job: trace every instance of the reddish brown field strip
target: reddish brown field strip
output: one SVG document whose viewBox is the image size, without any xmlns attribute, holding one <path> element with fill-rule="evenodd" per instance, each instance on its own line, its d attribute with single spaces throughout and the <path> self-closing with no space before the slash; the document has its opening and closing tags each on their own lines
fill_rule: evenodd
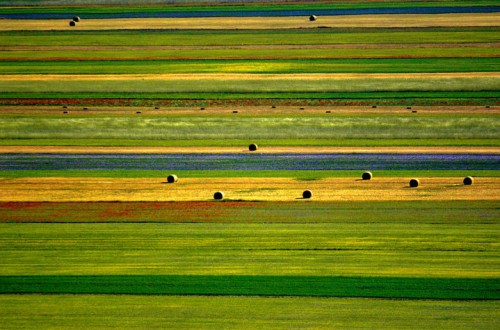
<svg viewBox="0 0 500 330">
<path fill-rule="evenodd" d="M 310 22 L 308 17 L 238 17 L 186 18 L 151 18 L 129 19 L 84 19 L 74 27 L 70 27 L 67 20 L 12 20 L 8 19 L 0 20 L 0 31 L 27 30 L 113 30 L 136 29 L 261 29 L 278 29 L 334 27 L 340 28 L 353 27 L 363 27 L 367 28 L 374 27 L 463 27 L 467 26 L 474 27 L 500 26 L 500 13 L 461 13 L 459 14 L 393 14 L 330 16 L 318 17 L 317 21 Z"/>
<path fill-rule="evenodd" d="M 420 186 L 416 188 L 409 188 L 409 178 L 391 177 L 389 178 L 375 178 L 369 181 L 353 178 L 331 178 L 313 181 L 300 181 L 288 178 L 185 178 L 174 184 L 167 184 L 166 180 L 154 178 L 122 179 L 110 178 L 40 178 L 0 179 L 0 202 L 35 202 L 124 201 L 211 201 L 215 192 L 223 191 L 227 200 L 259 201 L 287 201 L 308 202 L 301 197 L 305 189 L 313 191 L 313 200 L 324 201 L 406 201 L 429 200 L 441 201 L 472 200 L 497 200 L 500 195 L 500 178 L 486 177 L 477 178 L 472 186 L 464 186 L 460 177 L 420 178 Z"/>
</svg>

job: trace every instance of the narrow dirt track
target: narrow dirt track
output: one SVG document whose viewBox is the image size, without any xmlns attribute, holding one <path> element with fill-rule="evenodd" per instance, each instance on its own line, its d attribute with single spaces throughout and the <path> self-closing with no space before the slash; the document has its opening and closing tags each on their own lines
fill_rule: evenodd
<svg viewBox="0 0 500 330">
<path fill-rule="evenodd" d="M 500 147 L 271 147 L 260 147 L 256 152 L 250 152 L 245 146 L 239 147 L 96 147 L 74 146 L 0 146 L 0 154 L 5 153 L 28 153 L 69 154 L 190 154 L 194 153 L 207 154 L 240 154 L 259 153 L 266 154 L 293 153 L 302 154 L 307 153 L 311 154 L 318 153 L 343 153 L 347 154 L 360 153 L 385 153 L 408 154 L 416 153 L 437 154 L 500 154 Z"/>
</svg>

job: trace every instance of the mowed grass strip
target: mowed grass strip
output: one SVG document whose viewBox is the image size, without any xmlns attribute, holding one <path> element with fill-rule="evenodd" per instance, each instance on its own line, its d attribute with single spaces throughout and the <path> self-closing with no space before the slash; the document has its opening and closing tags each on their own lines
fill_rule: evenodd
<svg viewBox="0 0 500 330">
<path fill-rule="evenodd" d="M 186 223 L 298 223 L 371 223 L 404 222 L 419 224 L 428 223 L 438 224 L 481 223 L 494 223 L 500 212 L 496 207 L 496 201 L 470 201 L 465 205 L 460 201 L 446 201 L 380 202 L 376 201 L 368 202 L 350 201 L 297 203 L 293 202 L 270 202 L 264 203 L 256 202 L 228 201 L 223 203 L 207 202 L 54 202 L 49 203 L 35 202 L 0 202 L 0 222 L 47 223 L 97 223 L 121 222 L 130 223 L 139 222 Z M 418 217 L 411 216 L 418 213 Z M 461 216 L 467 214 L 466 218 Z"/>
<path fill-rule="evenodd" d="M 0 293 L 5 294 L 21 293 L 56 294 L 100 294 L 209 295 L 280 296 L 358 297 L 375 298 L 470 300 L 470 299 L 491 300 L 500 299 L 500 280 L 496 279 L 418 278 L 377 277 L 277 276 L 185 276 L 167 275 L 131 276 L 41 276 L 0 276 Z"/>
</svg>

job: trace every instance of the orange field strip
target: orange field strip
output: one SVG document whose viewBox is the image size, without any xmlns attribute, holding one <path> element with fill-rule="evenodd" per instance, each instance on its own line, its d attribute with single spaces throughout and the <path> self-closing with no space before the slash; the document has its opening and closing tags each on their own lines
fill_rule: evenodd
<svg viewBox="0 0 500 330">
<path fill-rule="evenodd" d="M 414 153 L 439 154 L 500 154 L 500 147 L 420 147 L 416 146 L 394 147 L 318 147 L 313 146 L 309 147 L 297 147 L 293 146 L 287 147 L 278 147 L 274 146 L 268 147 L 263 146 L 259 147 L 258 151 L 250 152 L 245 146 L 239 147 L 134 147 L 109 147 L 77 146 L 0 146 L 0 154 L 4 153 L 24 153 L 28 154 L 33 153 L 72 154 L 194 154 L 225 154 L 260 153 L 265 154 L 294 153 L 302 154 L 303 153 L 343 153 L 347 154 L 360 153 L 385 153 L 408 154 Z"/>
<path fill-rule="evenodd" d="M 69 27 L 70 14 L 66 20 L 14 20 L 8 19 L 0 20 L 0 31 L 29 30 L 113 30 L 136 29 L 287 29 L 328 27 L 337 28 L 360 27 L 368 28 L 373 27 L 398 27 L 402 28 L 413 27 L 477 27 L 500 26 L 500 13 L 460 13 L 458 14 L 387 14 L 367 15 L 319 16 L 316 21 L 310 22 L 308 16 L 278 17 L 221 17 L 199 18 L 136 18 L 114 19 L 83 19 L 74 27 Z"/>
<path fill-rule="evenodd" d="M 224 191 L 225 199 L 253 201 L 288 201 L 307 202 L 302 196 L 302 192 L 307 189 L 313 192 L 312 200 L 323 201 L 407 201 L 430 200 L 442 201 L 461 200 L 498 200 L 500 195 L 500 178 L 486 177 L 476 178 L 472 186 L 464 186 L 460 177 L 420 178 L 420 186 L 416 188 L 409 188 L 409 178 L 398 177 L 382 178 L 375 178 L 369 182 L 354 178 L 331 178 L 313 181 L 300 181 L 288 178 L 180 178 L 178 183 L 168 184 L 165 179 L 151 178 L 126 179 L 106 178 L 36 178 L 0 179 L 0 201 L 21 202 L 31 201 L 35 202 L 96 201 L 206 201 L 213 200 L 213 194 L 218 191 Z"/>
</svg>

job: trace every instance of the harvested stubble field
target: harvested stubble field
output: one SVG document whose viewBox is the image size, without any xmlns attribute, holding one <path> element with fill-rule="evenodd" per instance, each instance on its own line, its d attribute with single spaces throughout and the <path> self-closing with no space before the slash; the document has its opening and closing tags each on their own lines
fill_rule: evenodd
<svg viewBox="0 0 500 330">
<path fill-rule="evenodd" d="M 314 22 L 310 22 L 307 17 L 237 17 L 191 18 L 170 18 L 110 19 L 87 19 L 73 29 L 94 31 L 99 30 L 122 30 L 179 29 L 183 30 L 196 29 L 258 29 L 262 30 L 277 29 L 334 28 L 399 28 L 422 27 L 461 27 L 465 26 L 476 27 L 484 27 L 499 26 L 500 15 L 496 13 L 463 13 L 455 14 L 414 15 L 410 14 L 398 15 L 380 15 L 326 16 Z M 70 30 L 67 20 L 14 20 L 2 19 L 0 23 L 0 31 L 16 31 L 29 30 L 33 31 L 48 30 Z"/>
<path fill-rule="evenodd" d="M 161 7 L 72 7 L 83 19 L 72 29 L 67 20 L 0 20 L 0 104 L 0 148 L 0 328 L 78 327 L 261 328 L 498 328 L 500 324 L 499 303 L 499 218 L 498 59 L 498 8 L 489 13 L 329 16 L 321 15 L 312 23 L 307 17 L 226 18 L 91 19 L 84 14 L 158 13 Z M 303 163 L 289 160 L 293 169 L 207 169 L 209 164 L 247 166 L 235 159 L 249 157 L 268 159 L 287 165 L 286 158 L 303 157 Z M 457 6 L 457 2 L 337 3 L 342 8 Z M 0 8 L 2 13 L 66 13 L 67 7 Z M 172 171 L 164 165 L 167 157 L 191 163 L 195 169 Z M 285 6 L 325 9 L 331 3 L 299 3 Z M 459 6 L 496 6 L 492 1 L 460 1 Z M 354 159 L 359 158 L 380 159 L 371 163 L 386 167 L 376 170 Z M 374 178 L 368 182 L 360 179 L 363 170 L 373 170 Z M 224 191 L 225 201 L 213 201 L 214 191 Z M 305 170 L 306 163 L 326 166 L 324 170 Z M 180 181 L 169 185 L 165 177 L 175 172 Z M 335 159 L 314 161 L 325 153 L 338 154 Z M 257 155 L 248 152 L 248 143 L 259 144 Z M 462 179 L 474 175 L 474 185 L 464 187 Z M 409 188 L 409 179 L 420 178 L 419 188 Z M 173 11 L 196 12 L 189 6 L 179 6 Z M 312 199 L 302 199 L 303 190 L 312 190 Z M 412 161 L 395 161 L 412 153 Z"/>
<path fill-rule="evenodd" d="M 4 179 L 0 181 L 0 201 L 36 201 L 45 202 L 68 201 L 212 201 L 214 192 L 222 190 L 228 200 L 263 201 L 308 201 L 302 199 L 302 193 L 306 188 L 314 191 L 314 200 L 323 201 L 376 201 L 461 200 L 497 200 L 500 193 L 500 179 L 495 177 L 478 178 L 472 187 L 463 186 L 461 177 L 438 177 L 420 178 L 421 188 L 409 189 L 409 178 L 401 177 L 377 178 L 368 182 L 351 178 L 335 178 L 310 181 L 302 181 L 286 178 L 192 178 L 181 179 L 177 184 L 167 184 L 166 180 L 143 178 L 132 179 L 120 178 L 77 178 L 39 177 L 31 178 Z"/>
</svg>

